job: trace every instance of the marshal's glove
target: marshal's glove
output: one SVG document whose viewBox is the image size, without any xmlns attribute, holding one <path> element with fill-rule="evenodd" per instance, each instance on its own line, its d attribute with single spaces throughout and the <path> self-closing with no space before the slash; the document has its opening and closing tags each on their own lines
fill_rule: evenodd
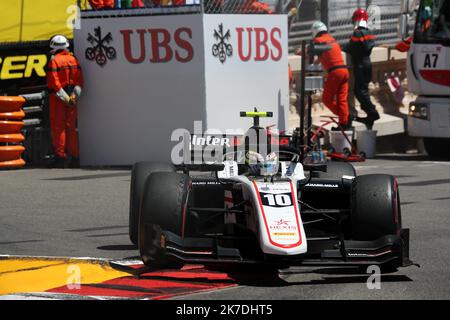
<svg viewBox="0 0 450 320">
<path fill-rule="evenodd" d="M 294 7 L 293 9 L 292 7 L 288 13 L 288 17 L 291 17 L 297 15 L 297 8 Z"/>
<path fill-rule="evenodd" d="M 78 96 L 76 94 L 72 94 L 69 98 L 69 104 L 73 106 L 75 106 L 78 102 Z"/>
</svg>

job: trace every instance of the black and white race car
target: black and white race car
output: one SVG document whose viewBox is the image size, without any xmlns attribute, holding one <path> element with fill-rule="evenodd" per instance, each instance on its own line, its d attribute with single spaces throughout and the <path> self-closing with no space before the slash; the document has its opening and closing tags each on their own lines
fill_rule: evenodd
<svg viewBox="0 0 450 320">
<path fill-rule="evenodd" d="M 240 164 L 238 151 L 229 150 L 221 163 L 209 165 L 204 164 L 198 165 L 185 164 L 176 166 L 166 163 L 139 162 L 133 166 L 131 183 L 129 228 L 131 241 L 138 245 L 141 257 L 146 265 L 159 267 L 178 266 L 185 263 L 204 264 L 262 264 L 276 267 L 299 266 L 363 266 L 376 265 L 389 270 L 411 265 L 409 258 L 409 229 L 402 228 L 399 192 L 395 177 L 383 174 L 373 174 L 357 176 L 351 164 L 342 162 L 328 162 L 324 164 L 303 164 L 301 153 L 290 147 L 278 146 L 263 154 L 247 145 L 244 152 L 245 161 Z M 269 114 L 251 112 L 243 115 L 258 117 Z M 254 126 L 254 130 L 265 130 Z"/>
</svg>

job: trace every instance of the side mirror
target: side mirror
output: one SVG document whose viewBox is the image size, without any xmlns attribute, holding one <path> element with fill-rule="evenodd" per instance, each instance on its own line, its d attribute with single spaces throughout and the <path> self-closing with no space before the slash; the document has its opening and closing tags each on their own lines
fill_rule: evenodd
<svg viewBox="0 0 450 320">
<path fill-rule="evenodd" d="M 398 31 L 398 36 L 403 40 L 407 38 L 409 34 L 408 26 L 409 22 L 409 18 L 408 14 L 404 13 L 406 14 L 402 14 L 399 16 Z"/>
</svg>

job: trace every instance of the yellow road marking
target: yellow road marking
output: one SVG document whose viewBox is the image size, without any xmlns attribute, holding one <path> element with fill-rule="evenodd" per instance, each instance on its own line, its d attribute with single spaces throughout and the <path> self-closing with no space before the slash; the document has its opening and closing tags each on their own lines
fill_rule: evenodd
<svg viewBox="0 0 450 320">
<path fill-rule="evenodd" d="M 106 262 L 102 262 L 72 259 L 47 259 L 25 258 L 10 258 L 8 259 L 0 259 L 0 295 L 24 292 L 40 292 L 73 283 L 78 277 L 80 280 L 80 284 L 94 283 L 98 283 L 117 278 L 131 275 L 127 273 L 115 270 L 109 266 Z M 73 294 L 77 294 L 75 288 Z"/>
</svg>

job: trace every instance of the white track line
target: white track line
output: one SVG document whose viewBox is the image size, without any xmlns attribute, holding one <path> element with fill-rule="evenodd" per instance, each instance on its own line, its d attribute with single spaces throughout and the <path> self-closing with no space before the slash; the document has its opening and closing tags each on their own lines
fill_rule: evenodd
<svg viewBox="0 0 450 320">
<path fill-rule="evenodd" d="M 47 292 L 33 292 L 31 293 L 18 293 L 7 295 L 0 296 L 0 300 L 129 300 L 129 298 L 125 298 L 110 296 L 88 296 L 72 294 L 55 293 Z"/>
</svg>

